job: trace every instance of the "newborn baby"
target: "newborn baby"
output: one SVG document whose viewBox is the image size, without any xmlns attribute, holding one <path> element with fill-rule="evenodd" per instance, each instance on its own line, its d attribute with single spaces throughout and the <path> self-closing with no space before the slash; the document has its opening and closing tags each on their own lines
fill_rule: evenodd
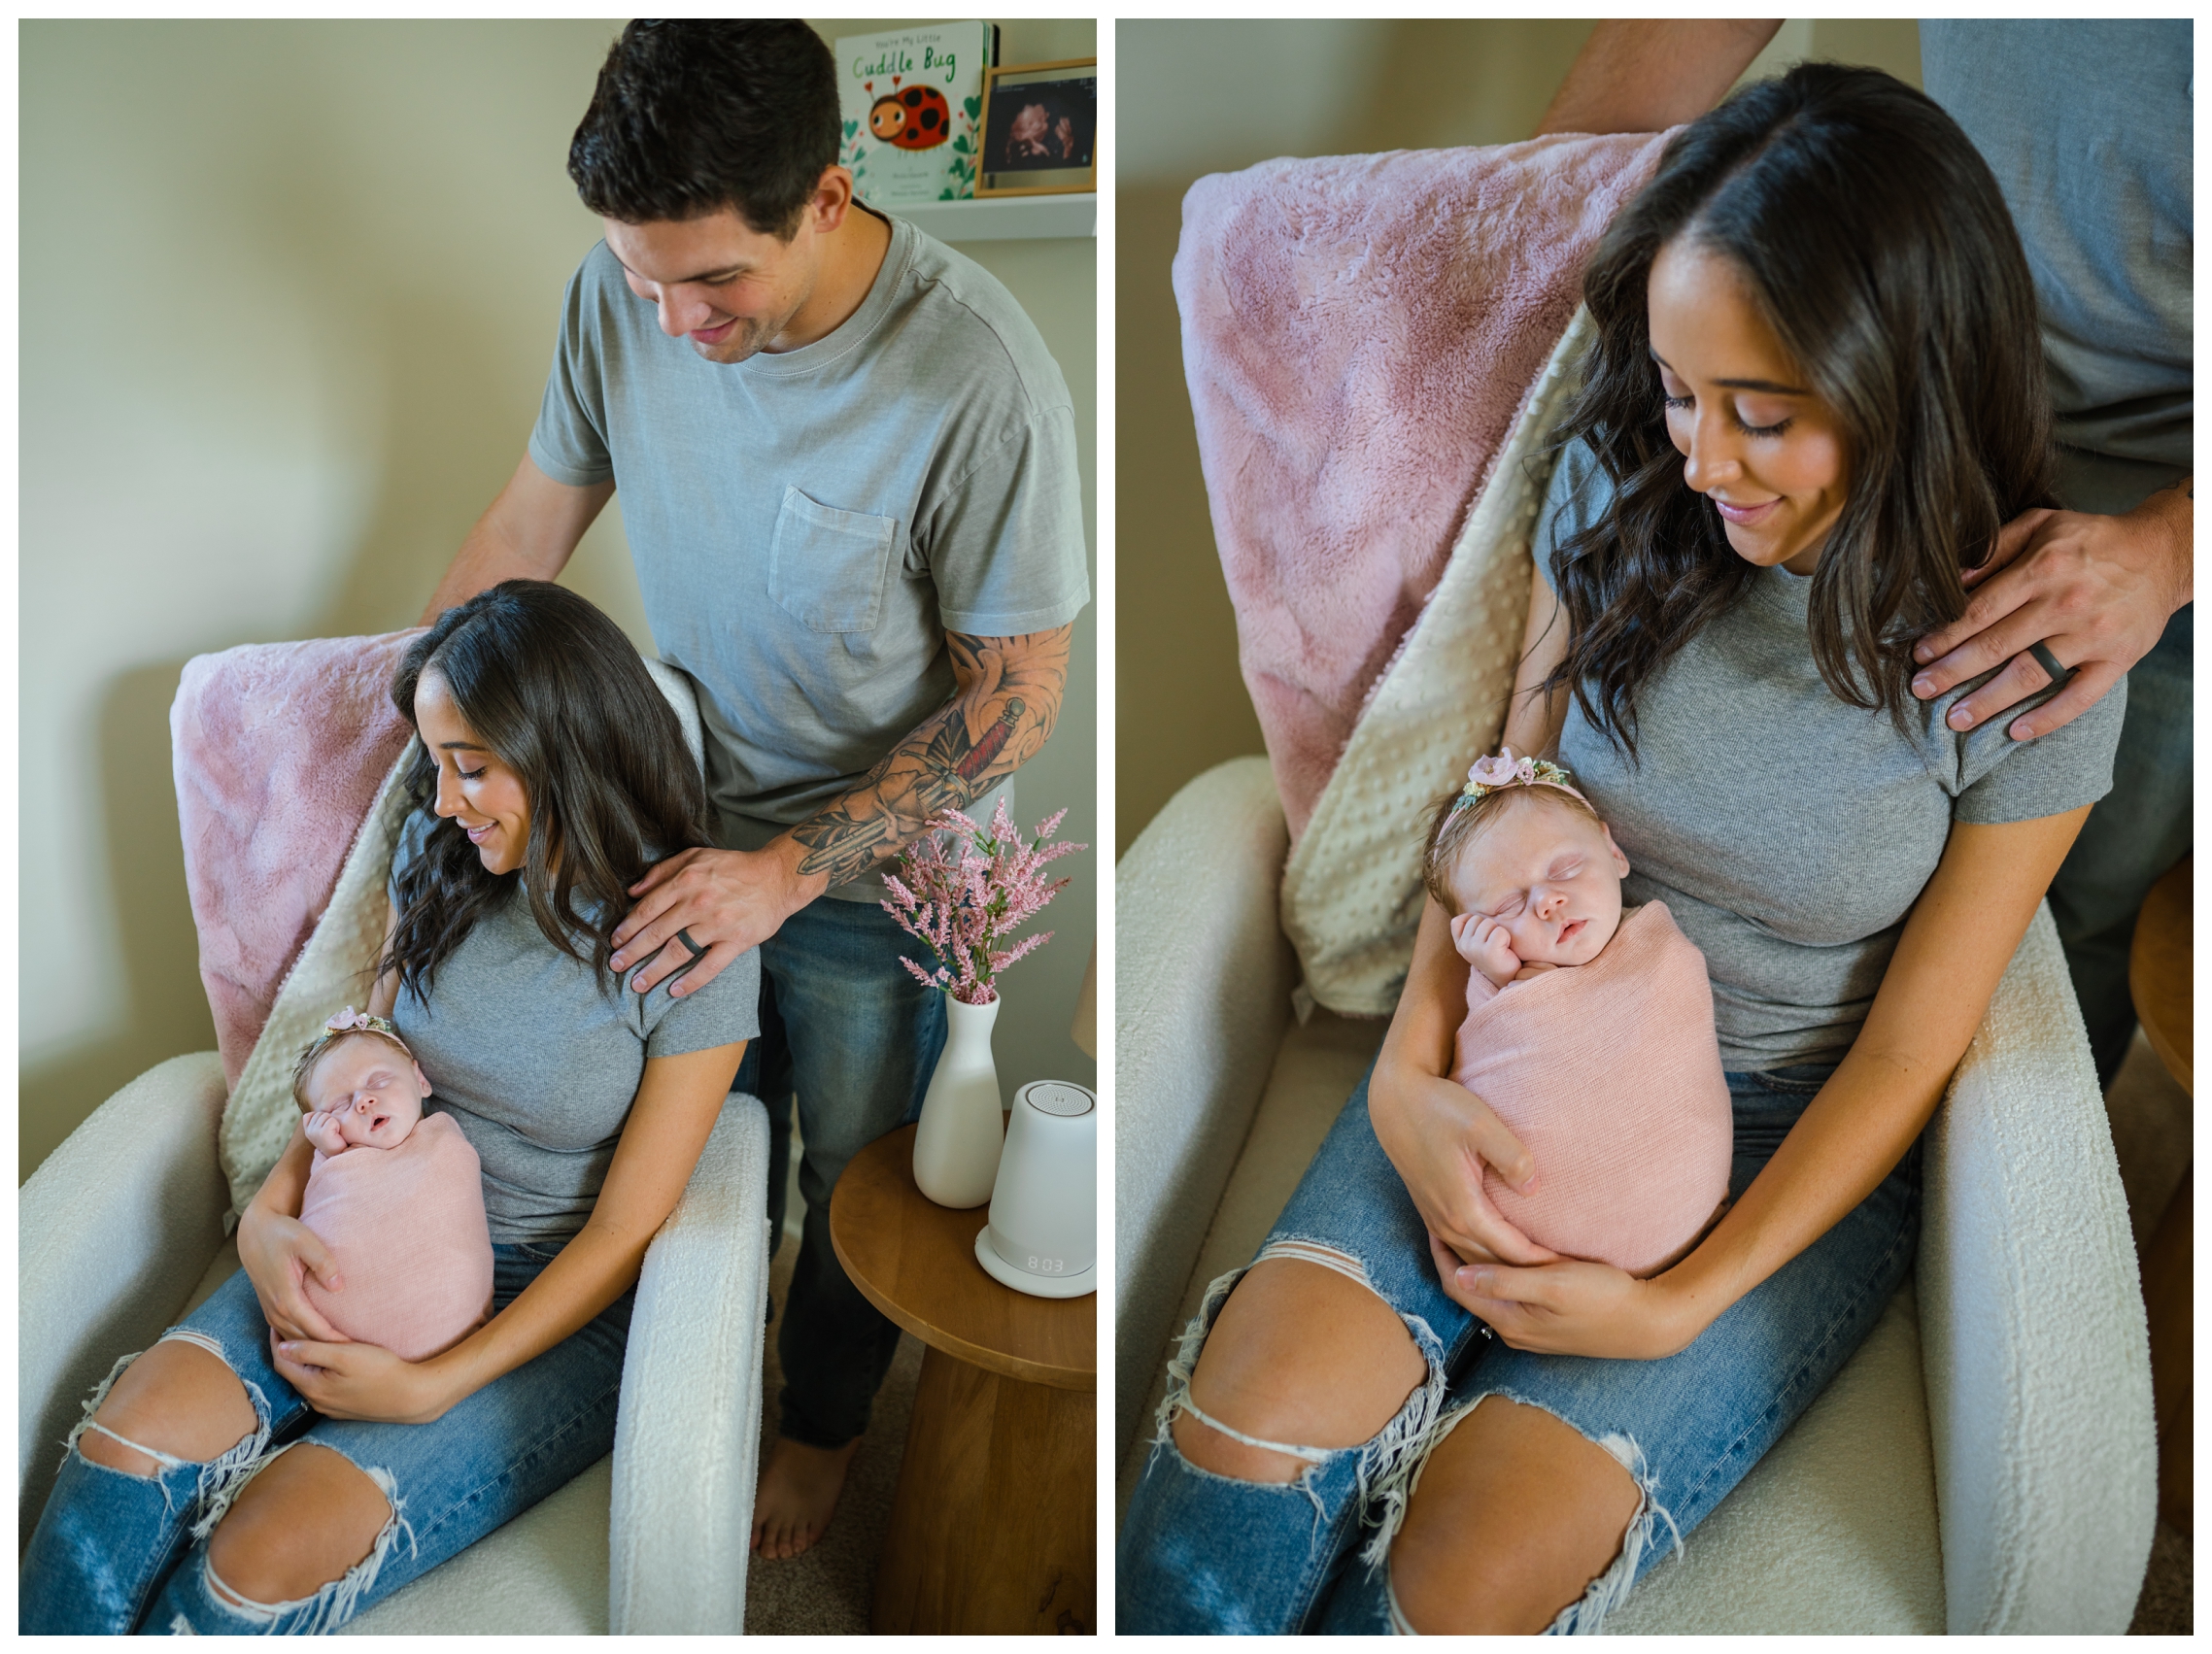
<svg viewBox="0 0 2212 1654">
<path fill-rule="evenodd" d="M 1682 1258 L 1724 1206 L 1732 1153 L 1732 1118 L 1703 958 L 1658 901 L 1622 915 L 1620 882 L 1630 869 L 1605 825 L 1559 766 L 1510 752 L 1477 762 L 1464 791 L 1439 808 L 1423 863 L 1428 890 L 1449 913 L 1453 946 L 1469 963 L 1468 1014 L 1457 1034 L 1452 1078 L 1480 1096 L 1535 1159 L 1537 1189 L 1517 1195 L 1485 1167 L 1484 1190 L 1504 1217 L 1536 1243 L 1569 1256 L 1610 1263 L 1638 1275 L 1652 1275 Z"/>
<path fill-rule="evenodd" d="M 331 1252 L 342 1287 L 333 1293 L 310 1275 L 303 1288 L 314 1306 L 349 1339 L 382 1346 L 409 1361 L 421 1361 L 453 1345 L 490 1315 L 493 1266 L 477 1155 L 452 1118 L 422 1113 L 430 1085 L 390 1022 L 347 1007 L 301 1055 L 293 1074 L 293 1094 L 304 1113 L 302 1132 L 316 1148 L 299 1218 Z"/>
</svg>

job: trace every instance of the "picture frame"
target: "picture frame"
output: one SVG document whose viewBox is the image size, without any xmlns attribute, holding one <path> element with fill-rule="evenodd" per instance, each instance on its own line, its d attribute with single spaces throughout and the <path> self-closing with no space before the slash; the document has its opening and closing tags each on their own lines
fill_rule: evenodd
<svg viewBox="0 0 2212 1654">
<path fill-rule="evenodd" d="M 978 198 L 1097 191 L 1097 61 L 1096 56 L 987 69 L 974 194 Z"/>
</svg>

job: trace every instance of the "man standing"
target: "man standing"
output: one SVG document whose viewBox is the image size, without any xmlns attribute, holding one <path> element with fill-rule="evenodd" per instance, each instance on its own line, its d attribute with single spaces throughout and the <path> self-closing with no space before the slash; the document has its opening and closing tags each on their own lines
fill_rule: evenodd
<svg viewBox="0 0 2212 1654">
<path fill-rule="evenodd" d="M 899 966 L 904 936 L 878 907 L 879 868 L 945 806 L 988 813 L 996 791 L 1051 734 L 1065 684 L 1072 621 L 1088 599 L 1071 394 L 1033 324 L 994 277 L 905 224 L 863 207 L 837 156 L 840 129 L 834 64 L 827 45 L 800 21 L 633 21 L 611 50 L 570 151 L 569 173 L 606 232 L 569 283 L 550 383 L 524 460 L 460 549 L 427 614 L 512 576 L 553 579 L 616 489 L 657 648 L 694 682 L 702 713 L 716 848 L 674 856 L 638 886 L 612 962 L 642 993 L 696 955 L 679 995 L 703 985 L 747 947 L 762 947 L 762 1028 L 736 1082 L 767 1102 L 772 1130 L 770 1222 L 780 1236 L 793 1097 L 801 1112 L 803 1240 L 780 1331 L 782 1432 L 756 1499 L 754 1547 L 766 1557 L 798 1555 L 824 1530 L 899 1334 L 846 1279 L 828 1239 L 829 1196 L 846 1162 L 916 1105 L 943 1040 L 943 1002 Z"/>
</svg>

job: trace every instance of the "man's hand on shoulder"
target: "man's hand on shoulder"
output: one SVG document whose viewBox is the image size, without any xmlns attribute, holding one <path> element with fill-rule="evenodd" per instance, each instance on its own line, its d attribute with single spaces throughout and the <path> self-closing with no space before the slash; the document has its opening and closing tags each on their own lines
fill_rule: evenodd
<svg viewBox="0 0 2212 1654">
<path fill-rule="evenodd" d="M 617 949 L 610 962 L 617 973 L 637 966 L 628 983 L 632 992 L 647 993 L 677 971 L 686 973 L 669 991 L 671 997 L 683 997 L 711 982 L 731 962 L 774 934 L 788 917 L 823 892 L 830 881 L 799 870 L 800 849 L 787 834 L 756 853 L 693 847 L 659 863 L 630 891 L 639 900 L 613 935 Z M 679 930 L 703 952 L 696 962 Z"/>
<path fill-rule="evenodd" d="M 1954 729 L 1970 729 L 2049 687 L 2054 677 L 2029 650 L 2038 642 L 2073 676 L 2060 692 L 2013 721 L 2009 733 L 2024 741 L 2060 728 L 2093 705 L 2157 644 L 2170 616 L 2193 597 L 2193 480 L 2186 479 L 2118 517 L 2037 508 L 2005 524 L 1990 561 L 1962 576 L 1972 596 L 1961 619 L 1930 633 L 1916 646 L 1913 693 L 1926 700 L 2004 663 L 2004 670 L 1956 704 L 1948 716 Z"/>
</svg>

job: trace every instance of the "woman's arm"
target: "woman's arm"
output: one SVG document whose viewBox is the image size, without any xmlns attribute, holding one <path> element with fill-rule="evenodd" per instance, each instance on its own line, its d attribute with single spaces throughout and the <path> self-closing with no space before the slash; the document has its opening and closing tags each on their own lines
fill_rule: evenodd
<svg viewBox="0 0 2212 1654">
<path fill-rule="evenodd" d="M 593 1212 L 582 1230 L 513 1302 L 450 1351 L 412 1365 L 376 1346 L 293 1340 L 279 1344 L 274 1365 L 318 1410 L 330 1417 L 416 1423 L 433 1421 L 459 1401 L 581 1329 L 637 1280 L 649 1243 L 681 1197 L 727 1097 L 746 1046 L 744 1042 L 649 1061 Z"/>
<path fill-rule="evenodd" d="M 1565 658 L 1569 631 L 1566 616 L 1539 569 L 1532 573 L 1530 610 L 1524 632 L 1523 654 L 1509 703 L 1502 742 L 1519 754 L 1553 758 L 1570 703 L 1570 692 L 1563 687 L 1545 693 L 1540 688 Z"/>
<path fill-rule="evenodd" d="M 1564 1263 L 1534 1269 L 1480 1266 L 1446 1275 L 1446 1288 L 1514 1347 L 1549 1352 L 1650 1359 L 1678 1352 L 1730 1306 L 1827 1231 L 1870 1194 L 1899 1162 L 1930 1119 L 2036 909 L 2089 811 L 2001 826 L 1955 825 L 1937 869 L 1911 911 L 1867 1019 L 1846 1057 L 1766 1165 L 1705 1241 L 1673 1269 L 1643 1283 L 1603 1265 Z"/>
<path fill-rule="evenodd" d="M 266 1321 L 282 1336 L 343 1341 L 343 1336 L 315 1307 L 303 1291 L 305 1274 L 312 1272 L 326 1291 L 342 1291 L 342 1282 L 327 1248 L 298 1219 L 314 1151 L 301 1129 L 296 1128 L 290 1142 L 240 1217 L 237 1236 L 241 1263 L 255 1288 Z"/>
<path fill-rule="evenodd" d="M 312 1272 L 325 1291 L 342 1291 L 343 1283 L 320 1238 L 298 1221 L 315 1147 L 299 1130 L 240 1218 L 238 1236 L 241 1263 L 255 1289 L 265 1319 L 281 1337 L 344 1342 L 343 1336 L 303 1294 L 304 1276 Z M 389 972 L 371 986 L 367 1006 L 372 1014 L 390 1017 L 396 997 L 396 974 Z M 383 947 L 388 952 L 396 927 L 397 909 L 388 896 L 388 921 Z"/>
<path fill-rule="evenodd" d="M 1511 1187 L 1528 1189 L 1537 1170 L 1525 1150 L 1480 1097 L 1448 1079 L 1456 1030 L 1465 1014 L 1469 968 L 1450 943 L 1447 916 L 1432 897 L 1425 901 L 1408 979 L 1369 1084 L 1370 1121 L 1428 1227 L 1463 1260 L 1497 1258 L 1530 1265 L 1554 1257 L 1505 1221 L 1481 1191 L 1482 1165 L 1486 1161 Z M 1539 688 L 1565 656 L 1567 628 L 1553 594 L 1539 573 L 1534 575 L 1522 657 L 1508 709 L 1504 741 L 1518 753 L 1548 754 L 1555 747 L 1566 710 L 1566 691 L 1544 695 Z"/>
<path fill-rule="evenodd" d="M 398 974 L 396 968 L 384 972 L 371 986 L 366 1007 L 371 1015 L 391 1018 L 395 1007 L 398 989 Z M 379 960 L 389 956 L 397 926 L 398 914 L 395 900 L 388 896 L 388 923 Z"/>
</svg>

